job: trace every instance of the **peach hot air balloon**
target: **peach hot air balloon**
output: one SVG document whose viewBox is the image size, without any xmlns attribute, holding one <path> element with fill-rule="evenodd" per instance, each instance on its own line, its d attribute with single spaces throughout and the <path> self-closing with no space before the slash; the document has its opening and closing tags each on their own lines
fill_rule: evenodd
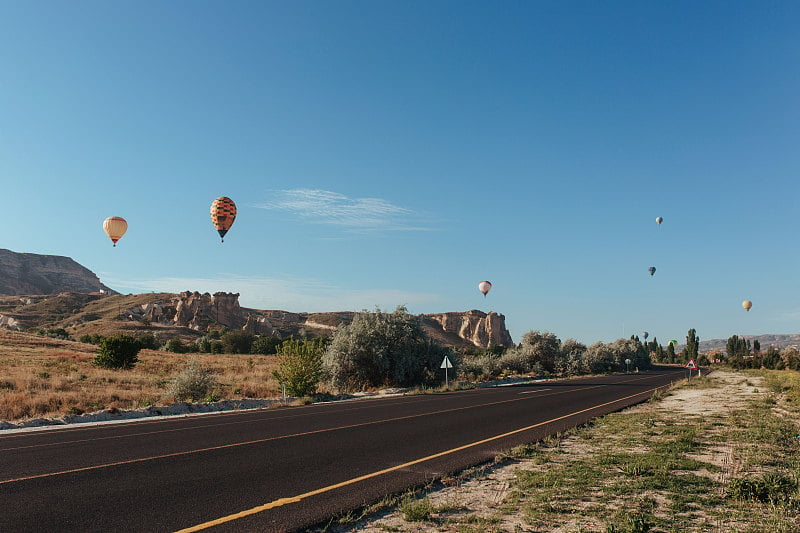
<svg viewBox="0 0 800 533">
<path fill-rule="evenodd" d="M 237 211 L 235 203 L 229 197 L 219 197 L 212 202 L 210 209 L 210 214 L 213 225 L 220 235 L 222 243 L 224 241 L 224 237 L 232 225 L 236 217 Z"/>
<path fill-rule="evenodd" d="M 108 237 L 112 240 L 114 248 L 118 240 L 126 233 L 128 225 L 125 219 L 120 217 L 113 216 L 105 219 L 103 223 L 103 228 Z"/>
<path fill-rule="evenodd" d="M 492 286 L 491 282 L 487 281 L 481 281 L 478 285 L 479 290 L 486 298 L 486 296 L 490 290 L 491 290 Z"/>
<path fill-rule="evenodd" d="M 752 302 L 748 300 L 744 300 L 742 303 L 742 306 L 748 313 L 752 306 Z"/>
</svg>

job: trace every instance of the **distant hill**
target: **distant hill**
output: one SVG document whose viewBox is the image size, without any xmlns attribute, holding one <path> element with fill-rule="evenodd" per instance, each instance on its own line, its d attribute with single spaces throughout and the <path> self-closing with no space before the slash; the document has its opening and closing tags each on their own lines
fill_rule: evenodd
<svg viewBox="0 0 800 533">
<path fill-rule="evenodd" d="M 752 342 L 758 340 L 763 351 L 772 345 L 779 349 L 789 346 L 795 346 L 800 347 L 800 334 L 765 334 L 763 335 L 737 335 L 741 338 L 748 339 Z M 727 344 L 727 339 L 711 339 L 713 340 L 701 341 L 699 347 L 699 352 L 706 352 L 713 349 L 717 349 L 724 352 Z"/>
<path fill-rule="evenodd" d="M 68 257 L 15 252 L 5 249 L 0 249 L 0 295 L 49 295 L 64 292 L 96 293 L 101 291 L 109 293 L 115 292 L 101 283 L 97 275 Z"/>
</svg>

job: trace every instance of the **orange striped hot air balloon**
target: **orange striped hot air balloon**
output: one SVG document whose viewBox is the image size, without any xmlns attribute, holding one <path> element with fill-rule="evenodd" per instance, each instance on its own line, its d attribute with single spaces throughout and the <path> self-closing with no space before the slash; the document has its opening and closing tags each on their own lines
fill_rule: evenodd
<svg viewBox="0 0 800 533">
<path fill-rule="evenodd" d="M 112 241 L 115 247 L 117 242 L 125 233 L 128 226 L 126 220 L 120 217 L 113 216 L 105 219 L 103 223 L 103 228 L 105 232 Z"/>
<path fill-rule="evenodd" d="M 219 197 L 212 202 L 210 209 L 210 214 L 213 225 L 220 235 L 222 243 L 224 241 L 224 237 L 233 224 L 237 213 L 237 209 L 235 203 L 229 197 Z"/>
</svg>

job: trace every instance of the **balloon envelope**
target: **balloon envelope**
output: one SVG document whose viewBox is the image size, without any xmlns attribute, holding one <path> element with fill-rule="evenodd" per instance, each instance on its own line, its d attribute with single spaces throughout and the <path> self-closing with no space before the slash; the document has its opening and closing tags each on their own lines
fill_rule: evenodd
<svg viewBox="0 0 800 533">
<path fill-rule="evenodd" d="M 749 311 L 752 306 L 752 302 L 748 300 L 744 300 L 742 303 L 742 307 L 747 311 L 749 312 Z"/>
<path fill-rule="evenodd" d="M 479 291 L 484 294 L 484 296 L 491 290 L 492 286 L 491 282 L 487 281 L 481 281 L 478 285 Z"/>
<path fill-rule="evenodd" d="M 236 217 L 237 211 L 235 203 L 229 197 L 219 197 L 212 202 L 210 209 L 210 214 L 213 225 L 218 232 L 222 240 L 232 225 Z"/>
<path fill-rule="evenodd" d="M 678 341 L 676 340 L 670 340 L 668 344 L 675 346 L 679 345 L 678 344 Z"/>
<path fill-rule="evenodd" d="M 657 224 L 661 225 L 663 221 L 663 218 L 660 216 L 659 215 L 656 219 Z"/>
<path fill-rule="evenodd" d="M 656 271 L 656 268 L 652 266 L 647 269 L 652 277 Z"/>
<path fill-rule="evenodd" d="M 126 220 L 120 217 L 113 216 L 105 219 L 103 223 L 103 228 L 108 237 L 113 241 L 115 247 L 117 242 L 125 233 L 128 226 Z"/>
</svg>

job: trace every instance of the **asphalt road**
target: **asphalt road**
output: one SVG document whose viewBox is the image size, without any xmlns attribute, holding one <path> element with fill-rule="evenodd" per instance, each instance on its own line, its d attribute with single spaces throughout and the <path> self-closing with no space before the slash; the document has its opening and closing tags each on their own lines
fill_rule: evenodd
<svg viewBox="0 0 800 533">
<path fill-rule="evenodd" d="M 649 398 L 655 390 L 685 376 L 683 369 L 664 369 L 640 373 L 435 394 L 360 400 L 287 408 L 88 426 L 20 433 L 0 433 L 0 532 L 88 531 L 295 531 L 424 482 L 486 461 L 518 444 L 530 442 Z"/>
</svg>

